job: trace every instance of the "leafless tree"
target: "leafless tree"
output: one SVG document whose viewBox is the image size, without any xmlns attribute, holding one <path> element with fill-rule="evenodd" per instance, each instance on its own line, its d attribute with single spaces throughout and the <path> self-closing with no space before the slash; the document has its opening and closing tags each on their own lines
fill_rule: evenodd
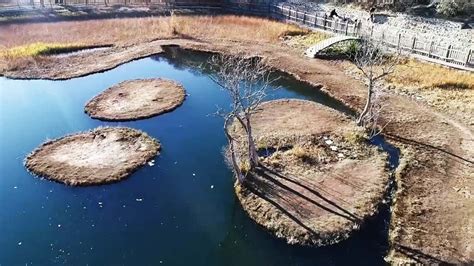
<svg viewBox="0 0 474 266">
<path fill-rule="evenodd" d="M 380 132 L 378 125 L 380 114 L 384 106 L 382 100 L 379 83 L 383 78 L 393 73 L 397 64 L 399 63 L 400 53 L 399 51 L 392 53 L 383 53 L 381 44 L 368 39 L 364 39 L 352 57 L 354 65 L 360 70 L 365 80 L 367 87 L 367 97 L 365 106 L 363 110 L 360 114 L 357 120 L 357 124 L 368 128 L 371 132 L 372 137 Z"/>
<path fill-rule="evenodd" d="M 246 172 L 250 172 L 259 164 L 259 160 L 251 125 L 252 116 L 259 108 L 267 94 L 267 90 L 273 81 L 270 76 L 270 68 L 259 58 L 246 58 L 241 55 L 215 55 L 208 61 L 211 68 L 210 74 L 210 78 L 223 89 L 227 92 L 230 97 L 230 110 L 219 109 L 217 114 L 224 118 L 224 131 L 229 144 L 230 161 L 233 169 L 239 182 L 243 182 L 246 175 L 242 170 L 238 160 L 247 157 L 248 163 L 248 168 Z M 229 131 L 229 127 L 232 122 L 237 122 L 242 128 L 246 135 L 245 141 L 247 146 L 245 156 L 237 156 L 236 140 Z"/>
</svg>

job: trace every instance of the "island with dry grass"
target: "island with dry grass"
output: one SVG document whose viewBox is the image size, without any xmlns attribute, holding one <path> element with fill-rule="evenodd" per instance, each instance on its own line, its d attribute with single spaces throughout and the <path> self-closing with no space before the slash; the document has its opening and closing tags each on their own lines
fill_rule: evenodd
<svg viewBox="0 0 474 266">
<path fill-rule="evenodd" d="M 329 108 L 313 102 L 301 100 L 276 100 L 263 103 L 258 112 L 254 114 L 252 128 L 260 156 L 260 164 L 253 172 L 246 172 L 245 156 L 239 159 L 242 169 L 247 175 L 243 183 L 236 182 L 235 191 L 244 209 L 253 220 L 289 243 L 318 246 L 333 244 L 347 238 L 364 223 L 367 218 L 375 214 L 385 194 L 390 177 L 386 165 L 386 155 L 364 141 L 363 134 L 353 121 Z M 235 122 L 231 131 L 238 143 L 245 143 L 245 135 L 241 127 Z M 239 154 L 246 154 L 245 145 L 238 145 Z"/>
<path fill-rule="evenodd" d="M 46 141 L 25 158 L 25 167 L 34 174 L 47 179 L 73 186 L 81 186 L 105 184 L 119 181 L 127 177 L 133 172 L 151 160 L 160 152 L 160 143 L 145 133 L 135 129 L 120 127 L 102 127 L 86 132 L 73 134 L 53 140 Z"/>
<path fill-rule="evenodd" d="M 174 81 L 158 78 L 153 79 L 142 79 L 125 81 L 113 86 L 96 96 L 87 103 L 85 107 L 85 112 L 93 118 L 109 121 L 121 121 L 134 120 L 152 117 L 163 113 L 172 111 L 183 103 L 185 98 L 185 90 L 182 85 Z"/>
</svg>

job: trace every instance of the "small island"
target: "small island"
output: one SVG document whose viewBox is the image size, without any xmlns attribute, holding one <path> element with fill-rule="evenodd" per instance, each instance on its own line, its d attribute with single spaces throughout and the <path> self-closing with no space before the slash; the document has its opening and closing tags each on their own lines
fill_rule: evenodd
<svg viewBox="0 0 474 266">
<path fill-rule="evenodd" d="M 85 107 L 85 112 L 93 118 L 106 121 L 125 121 L 142 119 L 147 118 L 172 111 L 183 103 L 185 98 L 185 90 L 182 85 L 174 81 L 160 78 L 154 79 L 141 79 L 125 81 L 113 86 L 96 96 L 87 103 Z"/>
<path fill-rule="evenodd" d="M 349 237 L 350 233 L 358 229 L 367 218 L 375 214 L 385 194 L 389 179 L 389 174 L 386 165 L 386 155 L 367 143 L 363 136 L 363 132 L 347 117 L 327 107 L 313 102 L 301 100 L 276 100 L 263 103 L 253 117 L 252 128 L 257 145 L 260 164 L 253 172 L 247 172 L 244 183 L 235 182 L 235 191 L 244 209 L 251 218 L 277 236 L 292 244 L 320 246 L 336 243 Z M 241 127 L 235 121 L 231 126 L 232 135 L 237 139 L 239 154 L 246 154 L 245 135 Z M 246 165 L 244 157 L 239 158 L 242 172 L 245 172 Z"/>
<path fill-rule="evenodd" d="M 160 143 L 145 133 L 135 129 L 120 127 L 102 127 L 87 132 L 70 135 L 46 142 L 41 145 L 25 158 L 25 165 L 27 169 L 36 175 L 42 177 L 72 186 L 96 185 L 116 182 L 125 178 L 159 154 Z"/>
</svg>

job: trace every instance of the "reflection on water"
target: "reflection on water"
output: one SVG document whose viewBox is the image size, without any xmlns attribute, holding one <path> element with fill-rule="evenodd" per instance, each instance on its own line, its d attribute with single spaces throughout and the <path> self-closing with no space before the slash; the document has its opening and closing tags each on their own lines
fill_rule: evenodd
<svg viewBox="0 0 474 266">
<path fill-rule="evenodd" d="M 176 53 L 134 61 L 109 71 L 67 81 L 23 80 L 0 79 L 0 265 L 34 264 L 39 265 L 61 264 L 84 265 L 148 265 L 152 264 L 179 265 L 371 265 L 385 264 L 382 259 L 387 247 L 385 217 L 376 218 L 369 226 L 342 243 L 330 247 L 310 248 L 291 246 L 273 237 L 251 221 L 242 210 L 234 195 L 232 175 L 225 165 L 221 154 L 225 141 L 220 118 L 208 115 L 216 111 L 216 105 L 224 107 L 229 105 L 227 95 L 215 85 L 196 64 L 200 65 L 208 54 Z M 162 142 L 163 150 L 153 167 L 147 166 L 135 173 L 127 180 L 111 185 L 76 188 L 34 178 L 23 168 L 23 157 L 46 139 L 105 125 L 128 126 L 141 129 Z M 83 113 L 83 106 L 92 96 L 125 79 L 164 77 L 182 82 L 189 95 L 182 106 L 170 113 L 140 121 L 115 123 L 92 120 Z M 314 100 L 336 108 L 342 108 L 339 103 L 312 88 L 281 73 L 274 73 L 281 76 L 278 90 L 273 90 L 269 98 L 300 98 Z"/>
</svg>

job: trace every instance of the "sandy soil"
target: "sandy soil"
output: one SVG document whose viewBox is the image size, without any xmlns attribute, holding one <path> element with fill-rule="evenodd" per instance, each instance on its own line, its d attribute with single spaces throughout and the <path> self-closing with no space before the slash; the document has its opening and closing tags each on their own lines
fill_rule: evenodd
<svg viewBox="0 0 474 266">
<path fill-rule="evenodd" d="M 142 79 L 125 81 L 113 86 L 96 96 L 87 103 L 85 107 L 85 112 L 93 118 L 110 121 L 119 121 L 134 120 L 146 118 L 172 111 L 183 103 L 185 98 L 185 91 L 182 85 L 170 80 L 156 78 L 158 79 Z"/>
<path fill-rule="evenodd" d="M 349 237 L 351 232 L 358 229 L 365 219 L 376 213 L 378 204 L 382 201 L 390 174 L 386 169 L 386 156 L 364 142 L 350 143 L 343 136 L 356 134 L 359 130 L 353 121 L 330 109 L 314 102 L 298 100 L 277 100 L 262 104 L 260 111 L 254 115 L 252 124 L 257 144 L 261 149 L 280 149 L 262 160 L 263 166 L 249 176 L 244 186 L 236 183 L 236 193 L 245 211 L 258 223 L 289 243 L 320 246 L 336 243 Z M 239 130 L 235 129 L 233 135 L 245 136 Z"/>
<path fill-rule="evenodd" d="M 25 158 L 25 165 L 28 170 L 37 175 L 48 179 L 74 186 L 96 185 L 114 182 L 118 181 L 127 177 L 135 170 L 143 165 L 159 153 L 160 146 L 159 142 L 140 131 L 131 128 L 109 127 L 104 128 L 98 128 L 88 132 L 75 134 L 45 142 Z"/>
<path fill-rule="evenodd" d="M 441 113 L 405 96 L 388 94 L 385 99 L 386 105 L 392 107 L 384 112 L 383 119 L 391 122 L 389 127 L 385 128 L 385 133 L 393 143 L 403 149 L 405 156 L 412 154 L 406 167 L 400 172 L 397 185 L 400 189 L 393 206 L 395 214 L 391 220 L 391 234 L 392 246 L 388 259 L 393 262 L 416 261 L 427 263 L 445 262 L 452 263 L 472 263 L 474 259 L 474 218 L 474 202 L 472 198 L 474 187 L 474 147 L 474 135 L 471 128 L 459 122 L 457 118 Z M 1 73 L 6 76 L 20 78 L 34 78 L 65 79 L 107 70 L 134 59 L 162 52 L 160 45 L 176 44 L 185 48 L 228 53 L 233 53 L 237 50 L 242 50 L 250 55 L 263 57 L 269 65 L 287 72 L 299 79 L 318 86 L 330 95 L 356 110 L 361 110 L 366 96 L 364 83 L 346 75 L 343 68 L 337 64 L 319 59 L 308 59 L 287 46 L 255 43 L 246 43 L 221 40 L 216 42 L 181 40 L 163 40 L 126 47 L 58 60 L 53 59 L 42 62 L 33 62 L 25 67 Z"/>
</svg>

